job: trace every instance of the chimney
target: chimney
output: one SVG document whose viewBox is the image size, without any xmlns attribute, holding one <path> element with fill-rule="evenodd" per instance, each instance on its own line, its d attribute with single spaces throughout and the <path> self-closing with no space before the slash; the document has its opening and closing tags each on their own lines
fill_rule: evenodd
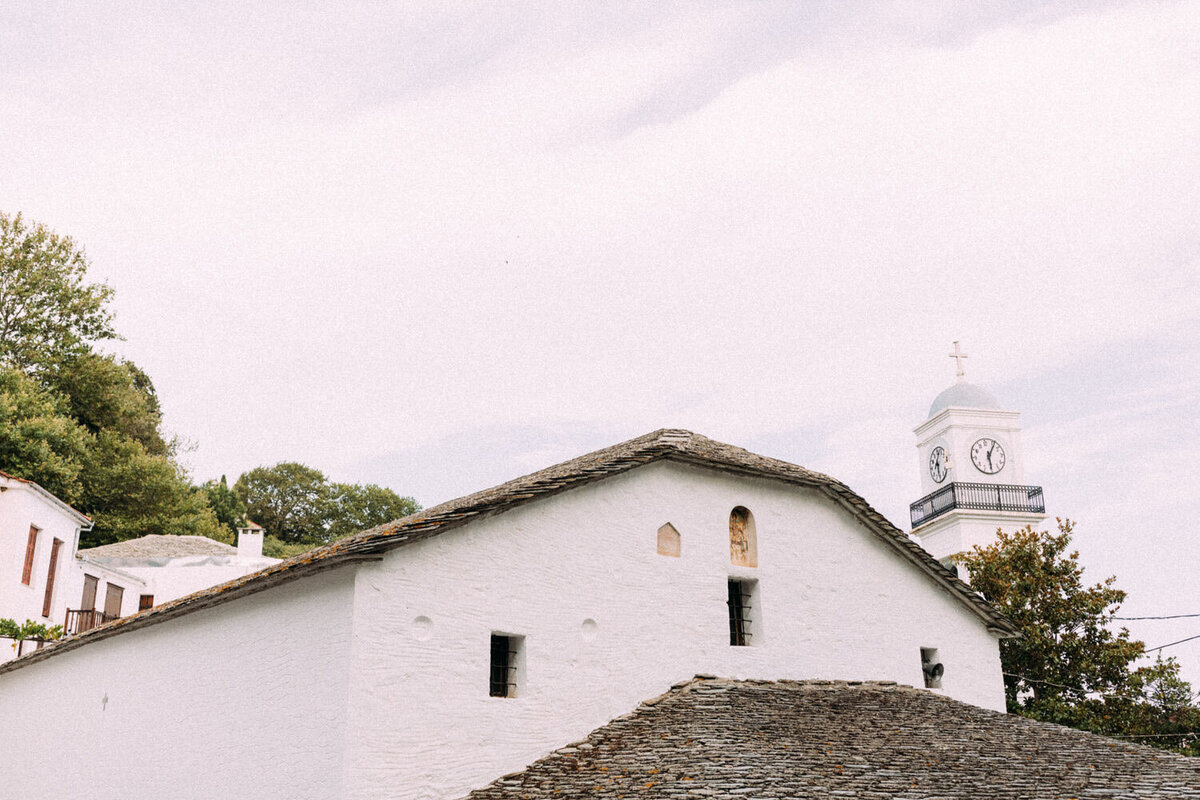
<svg viewBox="0 0 1200 800">
<path fill-rule="evenodd" d="M 243 525 L 238 528 L 237 550 L 239 558 L 248 559 L 260 559 L 262 555 L 264 528 L 246 518 Z"/>
</svg>

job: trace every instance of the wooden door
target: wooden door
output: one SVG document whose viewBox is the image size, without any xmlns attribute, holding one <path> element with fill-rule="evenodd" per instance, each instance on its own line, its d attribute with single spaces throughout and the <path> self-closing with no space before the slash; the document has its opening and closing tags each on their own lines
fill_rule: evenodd
<svg viewBox="0 0 1200 800">
<path fill-rule="evenodd" d="M 104 612 L 105 618 L 107 620 L 115 619 L 121 617 L 121 610 L 123 595 L 123 588 L 107 582 Z"/>
<path fill-rule="evenodd" d="M 91 611 L 95 609 L 95 605 L 98 585 L 98 577 L 85 574 L 85 578 L 80 608 L 84 611 Z"/>
<path fill-rule="evenodd" d="M 54 538 L 52 544 L 48 573 L 43 606 L 42 617 L 50 617 L 59 551 L 64 541 Z"/>
</svg>

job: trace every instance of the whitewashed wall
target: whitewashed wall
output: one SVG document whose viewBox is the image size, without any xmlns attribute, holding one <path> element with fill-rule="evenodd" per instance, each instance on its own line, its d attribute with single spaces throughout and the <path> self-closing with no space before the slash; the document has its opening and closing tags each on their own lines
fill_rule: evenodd
<svg viewBox="0 0 1200 800">
<path fill-rule="evenodd" d="M 0 616 L 22 622 L 28 619 L 49 624 L 62 624 L 68 600 L 67 589 L 79 533 L 79 522 L 59 506 L 43 497 L 32 488 L 14 481 L 9 489 L 0 494 Z M 50 617 L 42 616 L 53 538 L 63 540 L 56 568 L 56 577 Z M 40 528 L 29 586 L 21 583 L 30 524 Z M 0 663 L 15 656 L 11 640 L 0 638 Z"/>
<path fill-rule="evenodd" d="M 293 799 L 339 798 L 345 721 L 353 571 L 344 567 L 140 630 L 120 635 L 0 675 L 0 798 L 120 798 L 124 800 L 210 800 L 214 798 Z"/>
<path fill-rule="evenodd" d="M 74 557 L 64 587 L 66 607 L 73 610 L 82 609 L 83 589 L 85 575 L 93 575 L 98 581 L 94 604 L 95 609 L 102 611 L 106 608 L 107 591 L 110 583 L 123 589 L 120 615 L 127 616 L 137 612 L 140 593 L 152 593 L 144 580 L 127 570 L 100 565 Z M 56 621 L 61 624 L 65 618 L 59 617 Z"/>
<path fill-rule="evenodd" d="M 997 642 L 977 617 L 919 570 L 901 559 L 844 511 L 813 491 L 660 462 L 392 551 L 382 563 L 362 566 L 357 574 L 345 786 L 347 798 L 454 798 L 523 766 L 668 689 L 672 683 L 701 672 L 733 677 L 893 680 L 921 687 L 920 647 L 937 647 L 945 666 L 944 693 L 994 710 L 1005 707 Z M 494 631 L 526 636 L 526 683 L 515 700 L 488 696 L 489 635 Z M 750 648 L 728 646 L 727 579 L 731 574 L 759 579 L 761 635 Z M 737 504 L 749 507 L 757 523 L 759 568 L 730 568 L 728 514 Z M 656 554 L 656 530 L 668 520 L 683 534 L 681 559 Z"/>
<path fill-rule="evenodd" d="M 66 596 L 70 608 L 80 608 L 85 575 L 92 575 L 100 579 L 95 603 L 98 609 L 105 609 L 106 584 L 110 582 L 123 588 L 121 615 L 128 616 L 138 612 L 140 594 L 152 594 L 156 605 L 229 581 L 276 563 L 278 559 L 247 559 L 236 556 L 194 556 L 168 559 L 155 559 L 155 566 L 149 566 L 134 559 L 119 559 L 112 565 L 86 559 L 76 559 L 70 571 Z"/>
</svg>

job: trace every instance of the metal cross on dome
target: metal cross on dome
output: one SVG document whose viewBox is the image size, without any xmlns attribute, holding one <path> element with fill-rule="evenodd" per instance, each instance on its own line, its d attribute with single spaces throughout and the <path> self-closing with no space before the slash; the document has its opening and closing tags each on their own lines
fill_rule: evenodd
<svg viewBox="0 0 1200 800">
<path fill-rule="evenodd" d="M 957 369 L 956 376 L 959 381 L 963 381 L 965 378 L 962 359 L 969 357 L 966 353 L 961 352 L 960 343 L 957 339 L 953 342 L 955 351 L 948 356 L 956 359 L 956 363 Z"/>
</svg>

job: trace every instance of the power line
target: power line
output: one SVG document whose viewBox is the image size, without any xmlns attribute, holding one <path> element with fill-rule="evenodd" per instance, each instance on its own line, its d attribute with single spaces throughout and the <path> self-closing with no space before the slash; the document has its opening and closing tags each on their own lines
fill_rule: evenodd
<svg viewBox="0 0 1200 800">
<path fill-rule="evenodd" d="M 1179 640 L 1153 648 L 1147 648 L 1146 653 L 1156 651 L 1179 644 L 1197 639 L 1200 639 L 1200 634 Z"/>
<path fill-rule="evenodd" d="M 1110 733 L 1105 735 L 1116 738 L 1156 738 L 1179 737 L 1200 737 L 1200 731 L 1191 731 L 1193 732 L 1177 733 L 1147 734 L 1134 735 L 1126 734 Z"/>
<path fill-rule="evenodd" d="M 1124 616 L 1115 616 L 1111 619 L 1126 621 L 1145 620 L 1163 620 L 1187 618 L 1195 618 L 1200 617 L 1200 614 L 1181 614 L 1179 615 L 1155 616 L 1123 617 Z"/>
<path fill-rule="evenodd" d="M 1052 686 L 1092 695 L 1098 695 L 1102 697 L 1111 697 L 1121 699 L 1137 699 L 1136 696 L 1129 694 L 1109 692 L 1103 692 L 1096 690 L 1089 690 L 1076 686 L 1071 686 L 1044 680 L 1028 678 L 1028 677 L 1013 673 L 1004 672 L 1003 675 L 1007 677 L 1011 677 L 1031 683 L 1035 683 Z"/>
</svg>

